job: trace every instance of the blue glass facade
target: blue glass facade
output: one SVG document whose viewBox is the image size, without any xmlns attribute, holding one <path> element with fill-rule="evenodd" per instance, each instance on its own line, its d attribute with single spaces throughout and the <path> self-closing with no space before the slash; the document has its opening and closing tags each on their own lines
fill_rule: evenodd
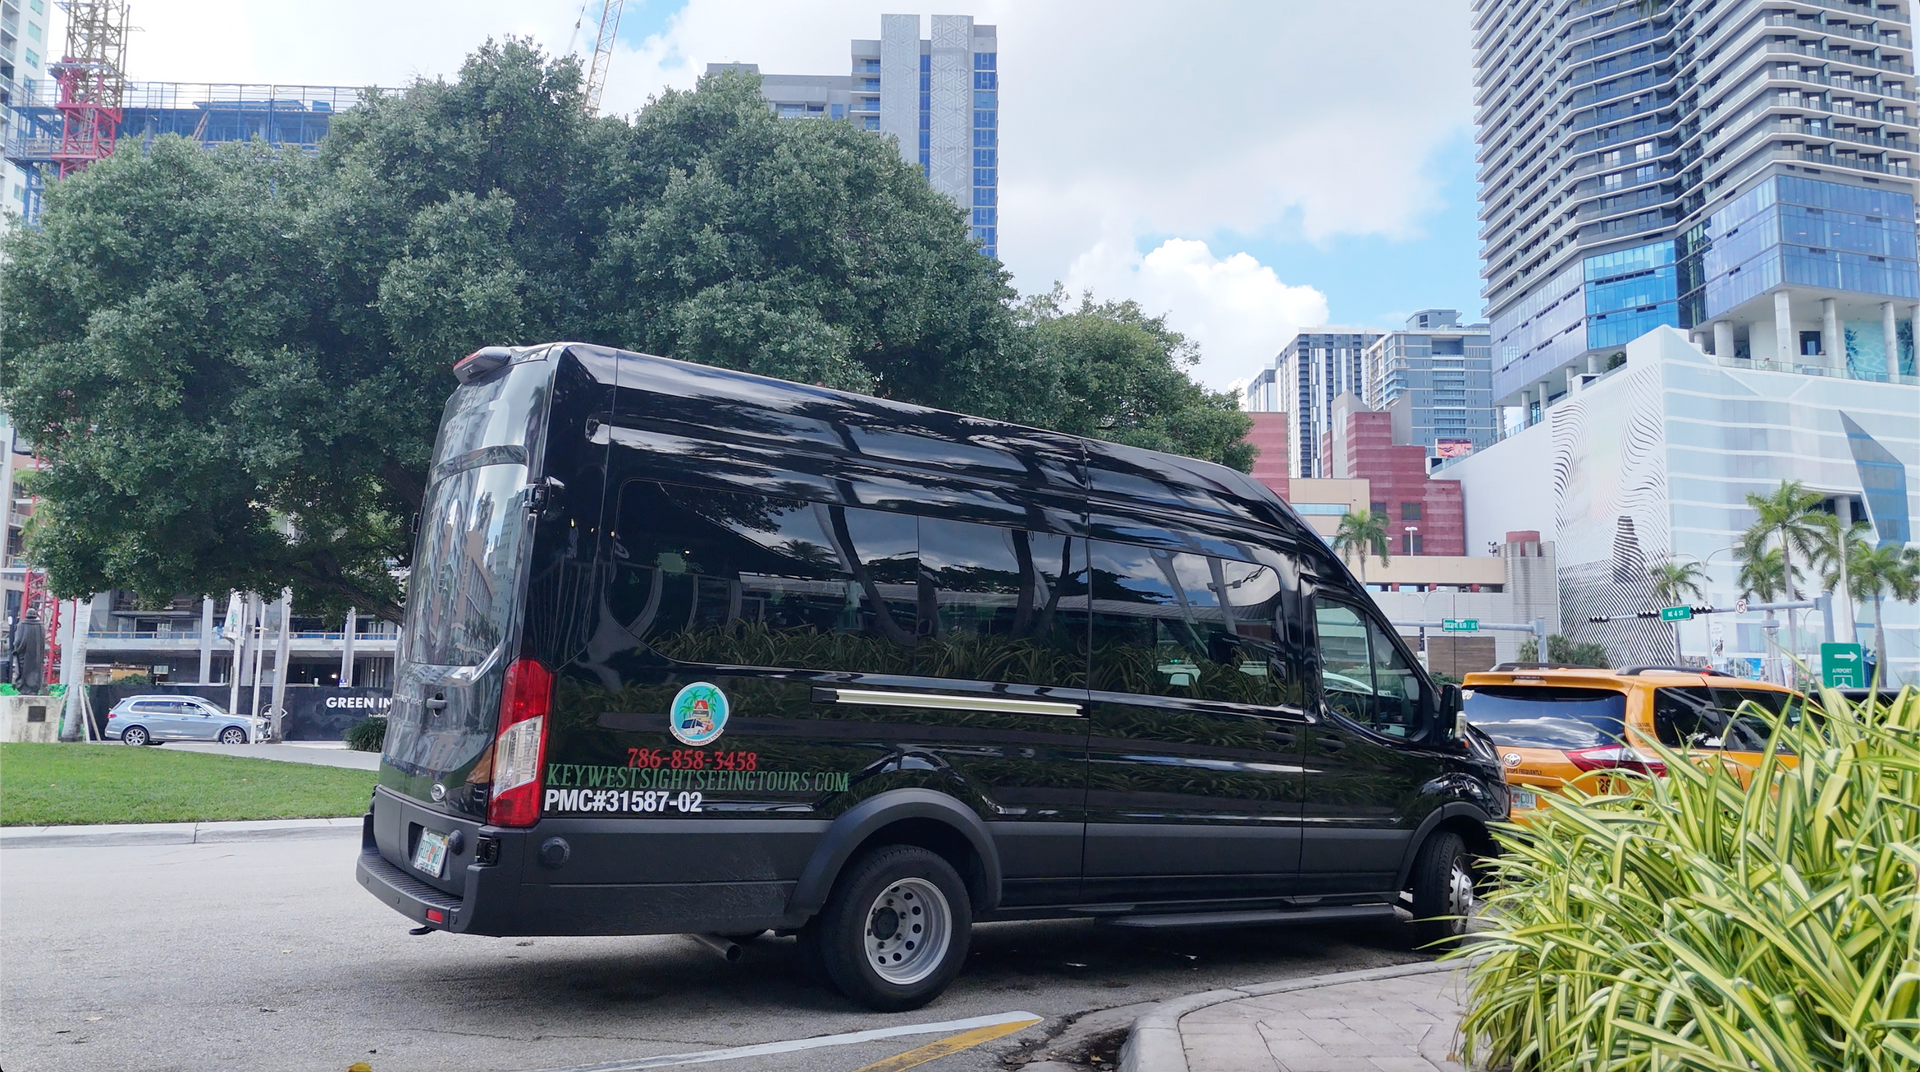
<svg viewBox="0 0 1920 1072">
<path fill-rule="evenodd" d="M 1678 326 L 1678 297 L 1675 258 L 1676 245 L 1672 240 L 1586 258 L 1583 264 L 1588 349 L 1622 345 L 1659 325 Z"/>
<path fill-rule="evenodd" d="M 972 236 L 987 256 L 997 256 L 997 53 L 973 53 L 973 145 L 974 155 L 972 213 Z"/>
<path fill-rule="evenodd" d="M 1904 193 L 1781 175 L 1772 177 L 1713 214 L 1694 241 L 1699 247 L 1704 287 L 1694 320 L 1708 321 L 1782 284 L 1855 292 L 1911 301 L 1920 296 L 1920 262 L 1916 258 L 1913 198 Z"/>
</svg>

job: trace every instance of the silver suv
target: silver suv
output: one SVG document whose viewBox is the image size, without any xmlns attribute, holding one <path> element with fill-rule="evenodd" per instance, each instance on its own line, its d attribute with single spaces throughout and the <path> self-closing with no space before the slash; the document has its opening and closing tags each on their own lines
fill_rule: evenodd
<svg viewBox="0 0 1920 1072">
<path fill-rule="evenodd" d="M 149 695 L 124 698 L 110 710 L 104 732 L 106 737 L 131 745 L 159 744 L 171 740 L 200 740 L 232 745 L 244 744 L 259 739 L 261 730 L 250 716 L 229 714 L 210 701 L 191 695 Z"/>
</svg>

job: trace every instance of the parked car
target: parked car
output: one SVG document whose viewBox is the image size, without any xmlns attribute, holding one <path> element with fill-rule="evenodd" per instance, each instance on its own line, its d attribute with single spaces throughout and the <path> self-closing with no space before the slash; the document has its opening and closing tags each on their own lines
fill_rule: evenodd
<svg viewBox="0 0 1920 1072">
<path fill-rule="evenodd" d="M 231 745 L 246 744 L 261 738 L 260 720 L 246 715 L 229 714 L 212 702 L 196 696 L 147 694 L 124 698 L 110 710 L 104 735 L 129 745 L 156 745 L 175 740 L 208 740 Z"/>
<path fill-rule="evenodd" d="M 1576 782 L 1589 791 L 1604 790 L 1609 773 L 1623 771 L 1663 777 L 1667 768 L 1645 745 L 1656 740 L 1669 747 L 1716 754 L 1745 771 L 1757 766 L 1770 734 L 1769 723 L 1746 702 L 1771 715 L 1799 716 L 1801 695 L 1778 685 L 1690 668 L 1636 667 L 1618 670 L 1502 665 L 1489 672 L 1465 676 L 1462 718 L 1491 737 L 1496 744 L 1510 789 L 1512 820 L 1522 822 L 1546 804 L 1542 793 Z"/>
</svg>

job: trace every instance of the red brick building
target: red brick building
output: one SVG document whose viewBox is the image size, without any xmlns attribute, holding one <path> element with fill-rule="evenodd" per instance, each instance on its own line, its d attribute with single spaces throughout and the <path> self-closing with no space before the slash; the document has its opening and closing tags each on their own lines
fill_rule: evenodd
<svg viewBox="0 0 1920 1072">
<path fill-rule="evenodd" d="M 1254 424 L 1245 439 L 1259 450 L 1250 475 L 1271 489 L 1284 500 L 1289 500 L 1289 465 L 1288 414 L 1281 412 L 1255 412 L 1247 414 Z"/>
<path fill-rule="evenodd" d="M 1357 397 L 1344 394 L 1335 400 L 1331 431 L 1321 436 L 1332 479 L 1368 479 L 1371 487 L 1371 510 L 1386 514 L 1393 554 L 1461 556 L 1466 555 L 1463 499 L 1459 481 L 1430 479 L 1427 469 L 1427 450 L 1420 445 L 1395 445 L 1389 412 L 1369 410 Z"/>
</svg>

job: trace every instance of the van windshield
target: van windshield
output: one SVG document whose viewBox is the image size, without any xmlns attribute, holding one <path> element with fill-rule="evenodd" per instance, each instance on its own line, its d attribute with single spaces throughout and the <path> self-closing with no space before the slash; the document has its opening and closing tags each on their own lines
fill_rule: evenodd
<svg viewBox="0 0 1920 1072">
<path fill-rule="evenodd" d="M 1626 695 L 1602 689 L 1497 686 L 1475 688 L 1464 693 L 1462 717 L 1502 746 L 1568 750 L 1623 742 Z"/>
</svg>

